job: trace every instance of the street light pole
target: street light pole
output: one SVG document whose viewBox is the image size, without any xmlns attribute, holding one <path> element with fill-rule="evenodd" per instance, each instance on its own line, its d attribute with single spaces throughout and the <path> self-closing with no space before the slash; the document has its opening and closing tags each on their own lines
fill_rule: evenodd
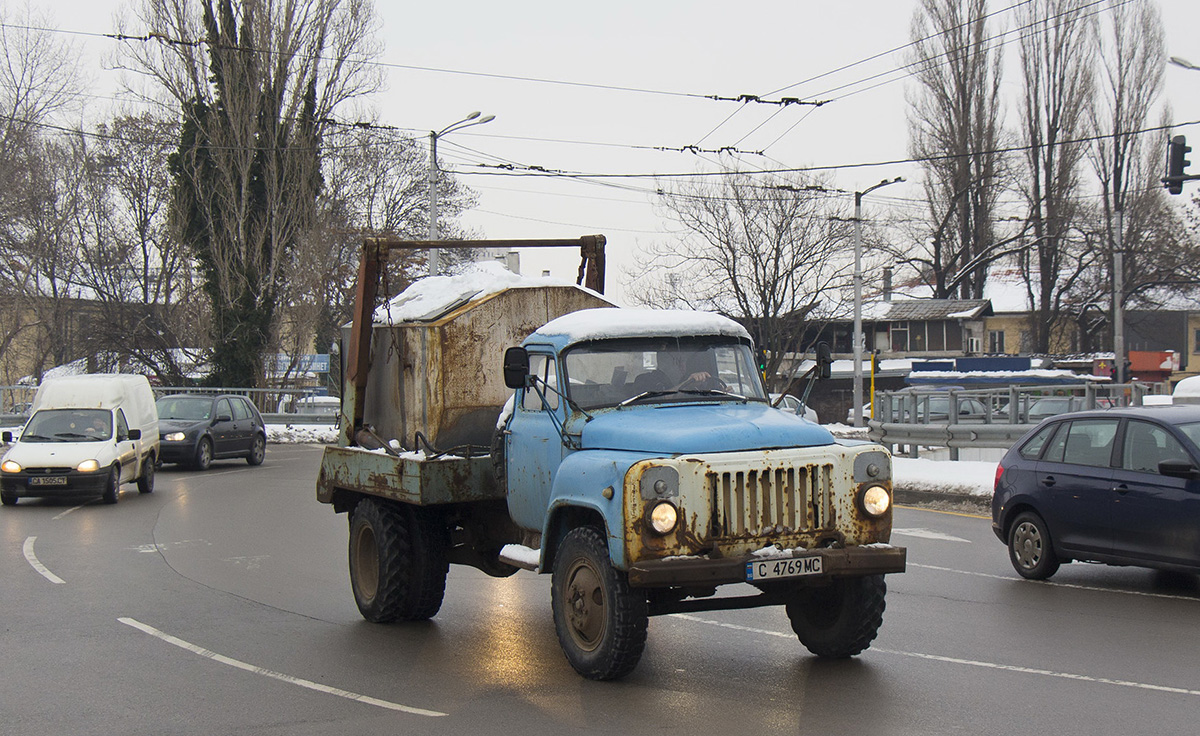
<svg viewBox="0 0 1200 736">
<path fill-rule="evenodd" d="M 853 352 L 853 395 L 852 424 L 856 427 L 862 427 L 863 385 L 862 353 L 863 345 L 862 322 L 862 269 L 861 265 L 862 247 L 862 198 L 874 190 L 888 185 L 904 181 L 901 176 L 891 180 L 884 180 L 860 192 L 855 192 L 854 267 L 853 279 L 854 299 L 854 322 L 852 338 Z"/>
<path fill-rule="evenodd" d="M 1168 62 L 1186 69 L 1200 71 L 1200 67 L 1180 57 L 1173 56 L 1169 58 Z"/>
<path fill-rule="evenodd" d="M 438 131 L 430 131 L 429 137 L 430 145 L 427 178 L 429 206 L 428 240 L 433 241 L 439 240 L 438 221 L 438 188 L 439 170 L 437 164 L 437 141 L 442 136 L 465 128 L 490 122 L 495 119 L 494 115 L 481 116 L 480 111 L 474 111 L 462 119 Z M 429 251 L 429 276 L 437 276 L 440 271 L 440 249 L 434 248 Z"/>
</svg>

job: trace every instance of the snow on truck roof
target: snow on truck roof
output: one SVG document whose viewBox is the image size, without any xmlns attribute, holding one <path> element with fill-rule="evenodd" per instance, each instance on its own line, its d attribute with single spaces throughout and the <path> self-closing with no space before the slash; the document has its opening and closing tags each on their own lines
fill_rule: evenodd
<svg viewBox="0 0 1200 736">
<path fill-rule="evenodd" d="M 749 335 L 743 326 L 728 318 L 714 313 L 686 310 L 666 310 L 619 308 L 613 307 L 581 310 L 556 318 L 536 330 L 527 341 L 532 341 L 539 337 L 548 338 L 553 337 L 564 338 L 567 343 L 601 339 L 627 337 L 683 337 L 717 335 L 748 339 Z"/>
<path fill-rule="evenodd" d="M 451 310 L 469 301 L 491 295 L 507 289 L 555 286 L 577 288 L 591 292 L 565 279 L 527 276 L 511 272 L 497 261 L 471 263 L 458 274 L 422 278 L 415 282 L 387 303 L 376 309 L 373 318 L 374 323 L 383 325 L 404 322 L 422 322 L 435 320 Z"/>
</svg>

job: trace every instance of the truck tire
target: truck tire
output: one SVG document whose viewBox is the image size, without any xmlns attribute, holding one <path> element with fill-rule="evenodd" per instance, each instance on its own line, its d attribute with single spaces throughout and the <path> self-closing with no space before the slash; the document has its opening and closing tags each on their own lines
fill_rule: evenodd
<svg viewBox="0 0 1200 736">
<path fill-rule="evenodd" d="M 569 663 L 580 675 L 593 680 L 609 680 L 623 677 L 636 667 L 646 643 L 648 620 L 648 607 L 645 595 L 629 587 L 625 574 L 612 567 L 605 538 L 594 526 L 572 529 L 564 538 L 555 557 L 552 579 L 552 608 L 558 639 Z"/>
<path fill-rule="evenodd" d="M 794 631 L 803 645 L 812 653 L 822 658 L 845 658 L 856 655 L 869 647 L 880 627 L 885 606 L 886 583 L 882 574 L 862 577 L 837 579 L 827 586 L 800 589 L 785 606 Z"/>
<path fill-rule="evenodd" d="M 425 620 L 434 616 L 441 607 L 448 570 L 447 551 L 447 530 L 439 515 L 429 509 L 367 498 L 357 504 L 350 516 L 349 565 L 353 593 L 360 612 L 367 621 L 383 623 L 401 620 Z"/>
</svg>

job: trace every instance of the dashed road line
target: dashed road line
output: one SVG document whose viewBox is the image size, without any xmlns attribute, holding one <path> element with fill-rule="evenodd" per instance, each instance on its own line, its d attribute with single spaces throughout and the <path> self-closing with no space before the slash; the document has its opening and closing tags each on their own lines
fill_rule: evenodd
<svg viewBox="0 0 1200 736">
<path fill-rule="evenodd" d="M 877 647 L 873 647 L 867 651 L 878 653 L 944 663 L 1069 680 L 1160 692 L 1193 696 L 1200 696 L 1200 690 L 1100 677 L 992 662 Z M 794 639 L 794 635 L 781 632 L 744 626 L 706 619 L 687 614 L 671 614 L 672 617 L 707 625 L 779 638 Z"/>
<path fill-rule="evenodd" d="M 231 667 L 315 691 L 390 710 L 430 717 L 441 717 L 449 714 L 404 705 L 356 693 L 266 669 L 237 660 L 200 647 L 131 618 L 122 617 L 117 620 L 122 623 L 182 649 Z"/>
<path fill-rule="evenodd" d="M 23 552 L 26 560 L 33 568 L 36 571 L 52 583 L 57 584 L 65 584 L 65 580 L 57 576 L 42 564 L 37 558 L 34 552 L 34 544 L 37 538 L 36 536 L 31 536 L 26 539 L 23 546 Z"/>
</svg>

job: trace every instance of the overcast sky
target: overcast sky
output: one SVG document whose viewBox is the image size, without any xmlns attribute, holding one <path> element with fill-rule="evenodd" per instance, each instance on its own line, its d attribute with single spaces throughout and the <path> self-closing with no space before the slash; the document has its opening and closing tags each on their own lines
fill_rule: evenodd
<svg viewBox="0 0 1200 736">
<path fill-rule="evenodd" d="M 388 90 L 374 100 L 380 121 L 426 135 L 478 110 L 497 116 L 493 122 L 442 138 L 438 154 L 479 196 L 479 205 L 463 219 L 480 237 L 557 239 L 602 232 L 609 239 L 609 292 L 627 290 L 622 270 L 648 244 L 672 240 L 672 224 L 654 207 L 655 176 L 715 167 L 716 155 L 652 150 L 693 146 L 766 152 L 742 157 L 745 165 L 772 168 L 858 164 L 908 159 L 904 76 L 893 72 L 904 60 L 915 0 L 769 0 L 734 4 L 724 0 L 608 0 L 604 3 L 491 1 L 409 3 L 377 0 L 386 52 Z M 872 208 L 911 212 L 921 171 L 914 163 L 831 169 L 832 185 L 851 192 L 900 175 L 909 180 L 867 197 Z M 35 0 L 34 4 L 51 9 L 55 27 L 70 31 L 107 32 L 128 0 Z M 1160 0 L 1170 53 L 1200 64 L 1200 0 Z M 118 73 L 103 68 L 117 41 L 75 34 L 100 97 L 88 111 L 100 109 L 119 86 Z M 1168 66 L 1167 91 L 1176 122 L 1200 121 L 1200 72 Z M 638 174 L 644 177 L 589 180 L 472 173 L 476 163 L 503 163 L 590 174 Z M 540 251 L 523 255 L 523 271 L 573 278 L 577 254 Z M 820 107 L 743 104 L 702 99 L 705 94 L 733 98 L 744 94 L 832 101 Z M 1016 74 L 1008 74 L 1004 87 L 1014 97 L 1019 87 Z M 997 15 L 1006 29 L 1017 25 L 1012 12 Z M 1200 143 L 1200 125 L 1178 129 Z M 1015 34 L 1005 48 L 1010 61 L 1017 59 Z M 991 11 L 1009 7 L 1018 0 L 992 0 Z"/>
</svg>

